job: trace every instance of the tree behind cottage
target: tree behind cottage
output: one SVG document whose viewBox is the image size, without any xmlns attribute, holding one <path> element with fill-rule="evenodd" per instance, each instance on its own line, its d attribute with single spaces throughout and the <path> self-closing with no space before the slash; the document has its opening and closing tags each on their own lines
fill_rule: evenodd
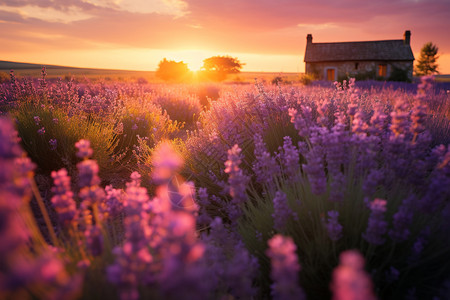
<svg viewBox="0 0 450 300">
<path fill-rule="evenodd" d="M 437 54 L 438 52 L 438 47 L 431 42 L 427 42 L 421 49 L 420 57 L 418 60 L 416 67 L 415 74 L 417 76 L 429 75 L 434 74 L 439 74 L 438 70 L 437 72 L 438 65 L 436 62 L 439 57 Z"/>
</svg>

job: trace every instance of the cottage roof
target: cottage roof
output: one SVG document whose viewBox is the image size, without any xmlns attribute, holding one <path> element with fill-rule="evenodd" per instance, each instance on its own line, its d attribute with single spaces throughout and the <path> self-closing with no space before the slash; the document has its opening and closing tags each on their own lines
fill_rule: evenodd
<svg viewBox="0 0 450 300">
<path fill-rule="evenodd" d="M 410 45 L 403 40 L 382 40 L 380 41 L 346 42 L 324 43 L 316 43 L 308 42 L 307 45 L 304 60 L 306 62 L 348 61 L 413 61 L 414 57 Z"/>
</svg>

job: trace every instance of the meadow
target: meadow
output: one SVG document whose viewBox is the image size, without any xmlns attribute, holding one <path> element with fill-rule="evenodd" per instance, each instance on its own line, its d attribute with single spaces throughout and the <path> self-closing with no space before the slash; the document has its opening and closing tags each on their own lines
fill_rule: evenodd
<svg viewBox="0 0 450 300">
<path fill-rule="evenodd" d="M 74 80 L 69 76 L 49 79 L 44 68 L 40 75 L 28 78 L 12 73 L 0 86 L 0 299 L 443 299 L 450 299 L 450 87 L 447 82 L 436 83 L 431 75 L 414 84 L 346 81 L 334 84 L 314 82 L 306 86 L 296 82 L 271 84 L 271 78 L 255 80 L 248 84 L 224 83 L 169 84 L 142 80 L 120 80 L 116 77 Z"/>
</svg>

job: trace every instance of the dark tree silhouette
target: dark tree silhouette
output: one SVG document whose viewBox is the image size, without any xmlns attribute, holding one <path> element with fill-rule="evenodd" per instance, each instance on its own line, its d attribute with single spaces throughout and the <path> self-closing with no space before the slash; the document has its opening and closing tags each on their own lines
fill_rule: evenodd
<svg viewBox="0 0 450 300">
<path fill-rule="evenodd" d="M 184 81 L 190 78 L 191 72 L 188 67 L 187 64 L 182 61 L 178 62 L 173 61 L 169 61 L 165 58 L 159 62 L 158 67 L 156 71 L 156 76 L 161 79 L 167 81 Z"/>
<path fill-rule="evenodd" d="M 437 72 L 438 65 L 436 62 L 439 56 L 437 56 L 438 51 L 438 47 L 431 42 L 428 42 L 422 47 L 419 60 L 418 59 L 415 72 L 417 76 L 429 75 L 434 74 L 439 74 L 438 70 Z"/>
<path fill-rule="evenodd" d="M 214 80 L 221 81 L 225 79 L 228 74 L 239 73 L 242 68 L 244 64 L 240 62 L 237 58 L 235 58 L 228 56 L 214 56 L 203 60 L 203 64 L 202 69 L 206 74 L 206 76 Z"/>
</svg>

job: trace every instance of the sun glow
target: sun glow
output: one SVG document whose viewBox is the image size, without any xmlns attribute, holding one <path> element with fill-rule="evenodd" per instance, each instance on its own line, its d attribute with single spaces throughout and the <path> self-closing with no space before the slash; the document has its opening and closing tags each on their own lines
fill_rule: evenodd
<svg viewBox="0 0 450 300">
<path fill-rule="evenodd" d="M 216 55 L 216 52 L 213 52 L 201 50 L 182 50 L 178 51 L 171 51 L 167 52 L 167 56 L 165 56 L 167 60 L 182 61 L 187 64 L 189 69 L 192 71 L 199 71 L 203 65 L 203 60 L 209 57 Z"/>
</svg>

